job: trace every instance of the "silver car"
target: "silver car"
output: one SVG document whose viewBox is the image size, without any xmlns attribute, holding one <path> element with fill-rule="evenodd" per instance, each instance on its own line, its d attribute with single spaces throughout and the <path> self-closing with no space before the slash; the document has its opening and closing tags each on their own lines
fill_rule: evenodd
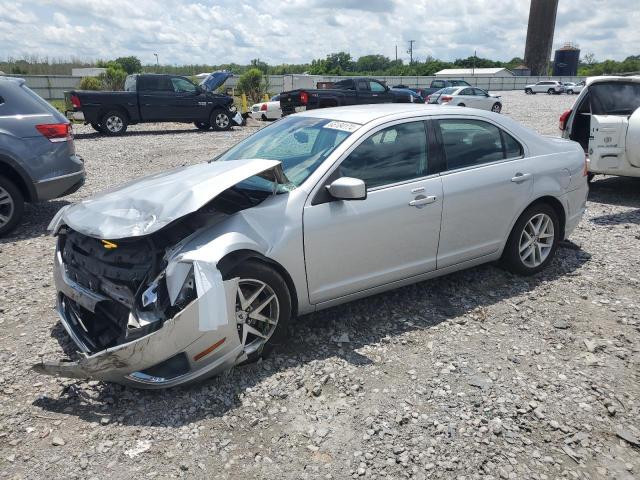
<svg viewBox="0 0 640 480">
<path fill-rule="evenodd" d="M 502 108 L 502 101 L 500 96 L 489 93 L 483 89 L 472 87 L 449 87 L 440 90 L 430 95 L 427 103 L 434 104 L 440 104 L 454 106 L 469 107 L 492 111 L 496 113 L 500 113 Z"/>
<path fill-rule="evenodd" d="M 587 191 L 583 150 L 573 141 L 543 137 L 504 116 L 478 110 L 408 104 L 385 104 L 319 109 L 284 118 L 252 135 L 209 163 L 185 167 L 138 180 L 61 210 L 49 226 L 57 237 L 54 271 L 59 318 L 80 352 L 76 361 L 45 360 L 34 367 L 41 372 L 71 377 L 102 379 L 151 389 L 187 383 L 257 358 L 283 342 L 293 317 L 498 259 L 510 270 L 525 275 L 538 273 L 551 262 L 559 242 L 571 234 L 584 213 Z"/>
</svg>

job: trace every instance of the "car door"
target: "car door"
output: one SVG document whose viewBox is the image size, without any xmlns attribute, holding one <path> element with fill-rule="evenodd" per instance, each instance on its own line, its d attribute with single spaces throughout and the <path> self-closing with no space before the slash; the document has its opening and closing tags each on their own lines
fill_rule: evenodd
<svg viewBox="0 0 640 480">
<path fill-rule="evenodd" d="M 492 107 L 496 100 L 492 97 L 490 97 L 488 93 L 482 89 L 475 88 L 473 89 L 476 103 L 476 108 L 487 110 L 491 110 Z"/>
<path fill-rule="evenodd" d="M 548 89 L 548 82 L 538 82 L 534 85 L 533 90 L 534 92 L 538 93 L 542 93 L 547 91 Z"/>
<path fill-rule="evenodd" d="M 523 147 L 513 136 L 489 122 L 473 117 L 466 118 L 458 116 L 436 120 L 436 133 L 446 161 L 446 168 L 441 174 L 444 199 L 440 240 L 437 263 L 438 268 L 444 268 L 496 253 L 504 244 L 515 217 L 530 203 L 533 191 L 532 159 L 525 157 Z"/>
<path fill-rule="evenodd" d="M 204 121 L 208 120 L 208 113 L 211 108 L 212 102 L 210 98 L 208 99 L 206 93 L 198 89 L 195 84 L 182 77 L 171 77 L 170 79 L 173 89 L 173 95 L 167 100 L 171 108 L 171 118 L 183 121 L 195 121 L 199 120 Z"/>
<path fill-rule="evenodd" d="M 456 105 L 462 105 L 470 107 L 475 107 L 476 100 L 474 96 L 472 88 L 464 88 L 459 91 L 457 95 L 454 96 L 454 100 Z"/>
<path fill-rule="evenodd" d="M 305 258 L 310 302 L 316 304 L 434 270 L 436 263 L 442 205 L 442 188 L 440 176 L 432 173 L 432 168 L 424 121 L 405 121 L 378 128 L 351 149 L 322 183 L 318 193 L 311 195 L 303 213 Z M 367 185 L 367 197 L 363 200 L 332 200 L 325 188 L 339 177 L 361 178 Z"/>
<path fill-rule="evenodd" d="M 371 103 L 387 103 L 392 102 L 393 98 L 393 94 L 381 83 L 370 79 L 369 84 L 369 88 L 371 96 Z"/>
<path fill-rule="evenodd" d="M 160 75 L 145 75 L 140 77 L 138 88 L 139 92 L 139 104 L 141 116 L 144 121 L 152 121 L 156 120 L 161 121 L 174 119 L 174 111 L 171 104 L 174 93 L 173 86 L 168 76 Z"/>
</svg>

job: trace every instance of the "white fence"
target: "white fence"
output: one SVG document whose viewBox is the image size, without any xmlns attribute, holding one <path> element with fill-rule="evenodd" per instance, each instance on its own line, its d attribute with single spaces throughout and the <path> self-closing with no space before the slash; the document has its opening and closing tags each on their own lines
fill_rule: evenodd
<svg viewBox="0 0 640 480">
<path fill-rule="evenodd" d="M 540 76 L 533 77 L 529 76 L 495 77 L 473 76 L 456 77 L 414 76 L 383 76 L 376 78 L 385 82 L 390 86 L 402 84 L 412 88 L 429 87 L 432 80 L 449 78 L 462 79 L 474 86 L 488 90 L 496 91 L 505 90 L 523 90 L 525 85 L 545 80 L 558 80 L 564 82 L 579 82 L 585 77 L 552 77 Z M 50 100 L 64 99 L 64 91 L 78 89 L 81 77 L 56 75 L 46 76 L 10 75 L 25 79 L 28 86 L 45 99 Z M 300 88 L 316 88 L 317 82 L 335 82 L 350 77 L 338 76 L 329 76 L 295 75 L 272 75 L 268 76 L 270 92 L 275 94 L 284 91 Z M 237 75 L 225 82 L 226 87 L 236 87 L 239 79 Z"/>
</svg>

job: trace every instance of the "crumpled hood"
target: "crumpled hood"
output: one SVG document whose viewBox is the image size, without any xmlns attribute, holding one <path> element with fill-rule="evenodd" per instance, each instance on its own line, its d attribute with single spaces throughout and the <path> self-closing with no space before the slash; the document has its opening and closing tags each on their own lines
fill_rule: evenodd
<svg viewBox="0 0 640 480">
<path fill-rule="evenodd" d="M 148 235 L 161 229 L 173 221 L 197 210 L 202 207 L 225 190 L 250 177 L 274 168 L 281 170 L 280 162 L 275 160 L 253 159 L 206 163 L 179 168 L 149 176 L 100 193 L 92 198 L 67 207 L 60 211 L 52 221 L 50 227 L 55 232 L 60 224 L 64 224 L 85 235 L 105 239 L 117 239 Z"/>
</svg>

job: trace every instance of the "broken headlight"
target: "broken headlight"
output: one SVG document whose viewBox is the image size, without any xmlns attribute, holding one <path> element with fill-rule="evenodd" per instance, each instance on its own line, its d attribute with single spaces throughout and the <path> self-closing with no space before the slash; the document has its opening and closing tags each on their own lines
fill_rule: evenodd
<svg viewBox="0 0 640 480">
<path fill-rule="evenodd" d="M 180 290 L 173 303 L 173 305 L 181 310 L 182 309 L 197 297 L 195 279 L 193 265 L 189 271 Z"/>
</svg>

